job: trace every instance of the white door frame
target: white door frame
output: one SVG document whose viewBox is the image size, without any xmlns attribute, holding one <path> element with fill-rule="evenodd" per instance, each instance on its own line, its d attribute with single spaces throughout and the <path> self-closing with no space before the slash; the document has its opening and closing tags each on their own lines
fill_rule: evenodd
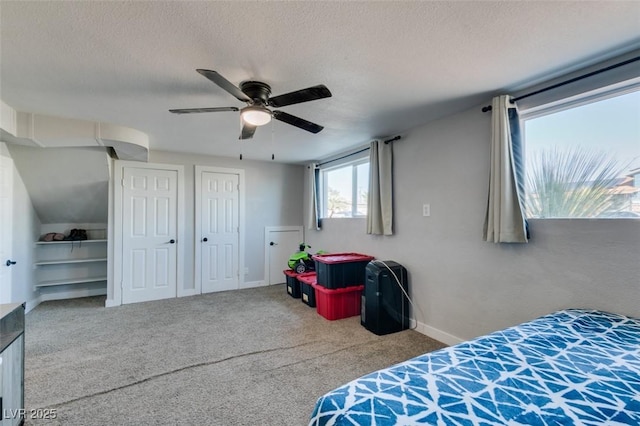
<svg viewBox="0 0 640 426">
<path fill-rule="evenodd" d="M 188 295 L 184 288 L 184 248 L 186 243 L 184 229 L 185 220 L 184 207 L 184 166 L 167 164 L 151 163 L 145 163 L 134 161 L 114 160 L 114 197 L 113 224 L 114 228 L 113 237 L 113 260 L 111 264 L 113 269 L 112 282 L 108 282 L 108 296 L 110 287 L 114 290 L 112 300 L 107 299 L 106 306 L 118 306 L 122 304 L 122 289 L 123 237 L 122 233 L 123 219 L 123 174 L 124 168 L 138 168 L 168 170 L 177 172 L 177 264 L 176 272 L 177 276 L 177 297 Z"/>
<path fill-rule="evenodd" d="M 304 230 L 303 226 L 271 226 L 265 227 L 264 240 L 264 279 L 265 285 L 269 286 L 270 268 L 270 259 L 268 255 L 269 251 L 269 243 L 268 241 L 269 233 L 275 231 L 298 231 L 301 237 L 300 242 L 304 242 Z"/>
<path fill-rule="evenodd" d="M 245 226 L 245 169 L 227 168 L 195 165 L 195 171 L 194 175 L 195 183 L 195 210 L 194 259 L 195 287 L 194 294 L 200 294 L 202 291 L 202 273 L 201 266 L 202 245 L 200 241 L 202 233 L 202 222 L 201 218 L 202 202 L 201 196 L 202 172 L 208 172 L 238 175 L 239 193 L 239 234 L 238 251 L 239 271 L 238 288 L 242 288 L 245 281 L 245 248 L 244 244 Z"/>
</svg>

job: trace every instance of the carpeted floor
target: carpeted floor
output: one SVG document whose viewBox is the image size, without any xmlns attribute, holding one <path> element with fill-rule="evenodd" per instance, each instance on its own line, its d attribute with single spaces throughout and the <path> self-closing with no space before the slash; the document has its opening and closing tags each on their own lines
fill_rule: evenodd
<svg viewBox="0 0 640 426">
<path fill-rule="evenodd" d="M 302 302 L 287 295 L 283 285 L 218 293 L 108 308 L 104 308 L 104 296 L 42 303 L 26 316 L 25 403 L 28 416 L 30 409 L 56 409 L 56 420 L 27 419 L 26 424 L 100 425 L 113 424 L 155 425 L 160 424 L 200 425 L 207 424 L 234 425 L 305 425 L 317 398 L 326 392 L 362 375 L 438 348 L 444 345 L 412 330 L 381 336 L 374 335 L 361 326 L 359 316 L 337 321 L 327 321 Z"/>
</svg>

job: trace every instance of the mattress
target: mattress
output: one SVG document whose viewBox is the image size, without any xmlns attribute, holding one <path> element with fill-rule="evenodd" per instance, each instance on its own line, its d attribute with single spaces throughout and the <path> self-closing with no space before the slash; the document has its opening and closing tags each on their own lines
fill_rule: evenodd
<svg viewBox="0 0 640 426">
<path fill-rule="evenodd" d="M 421 356 L 359 378 L 319 398 L 310 419 L 310 425 L 411 425 L 415 424 L 452 425 L 640 425 L 640 319 L 594 310 L 563 310 L 519 325 Z"/>
</svg>

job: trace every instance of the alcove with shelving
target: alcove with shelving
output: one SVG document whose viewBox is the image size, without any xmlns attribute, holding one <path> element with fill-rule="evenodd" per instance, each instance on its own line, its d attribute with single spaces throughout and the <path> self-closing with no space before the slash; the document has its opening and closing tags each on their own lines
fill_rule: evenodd
<svg viewBox="0 0 640 426">
<path fill-rule="evenodd" d="M 107 239 L 91 239 L 79 241 L 36 241 L 36 260 L 33 265 L 37 270 L 35 287 L 39 289 L 57 286 L 104 282 L 105 288 L 107 277 Z"/>
</svg>

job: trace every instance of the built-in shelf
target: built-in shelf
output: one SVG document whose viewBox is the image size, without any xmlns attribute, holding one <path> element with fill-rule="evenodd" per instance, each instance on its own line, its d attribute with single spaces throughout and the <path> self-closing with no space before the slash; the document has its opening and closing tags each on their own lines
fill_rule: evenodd
<svg viewBox="0 0 640 426">
<path fill-rule="evenodd" d="M 97 282 L 106 281 L 107 277 L 105 276 L 103 277 L 82 278 L 76 279 L 66 279 L 60 280 L 44 281 L 39 283 L 34 286 L 36 287 L 42 287 L 63 285 L 74 284 Z"/>
<path fill-rule="evenodd" d="M 89 258 L 85 259 L 66 259 L 46 261 L 35 262 L 36 266 L 48 265 L 67 264 L 82 263 L 97 262 L 107 261 L 107 258 Z"/>
<path fill-rule="evenodd" d="M 107 239 L 87 239 L 89 240 L 63 241 L 37 241 L 35 247 L 37 251 L 37 259 L 33 264 L 37 271 L 37 278 L 34 287 L 46 292 L 55 291 L 54 286 L 90 284 L 94 282 L 94 286 L 107 281 Z"/>
<path fill-rule="evenodd" d="M 71 241 L 73 240 L 53 241 L 37 241 L 36 244 L 39 245 L 62 244 L 72 244 L 79 243 L 83 244 L 88 243 L 103 243 L 108 241 L 105 239 L 89 239 L 87 240 L 79 240 Z"/>
</svg>

